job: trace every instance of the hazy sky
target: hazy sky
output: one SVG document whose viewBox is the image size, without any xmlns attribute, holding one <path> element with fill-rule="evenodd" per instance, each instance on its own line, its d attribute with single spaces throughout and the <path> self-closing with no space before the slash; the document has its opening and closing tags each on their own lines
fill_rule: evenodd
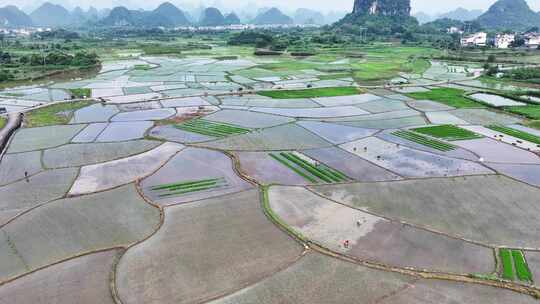
<svg viewBox="0 0 540 304">
<path fill-rule="evenodd" d="M 287 11 L 291 11 L 300 7 L 309 7 L 320 10 L 327 11 L 347 11 L 351 10 L 354 0 L 257 0 L 168 0 L 180 6 L 185 6 L 198 7 L 201 3 L 205 6 L 216 6 L 226 10 L 239 10 L 246 7 L 265 7 L 276 6 Z M 460 6 L 470 9 L 486 9 L 496 0 L 452 0 L 448 1 L 434 0 L 412 0 L 413 12 L 422 11 L 432 14 L 449 11 Z M 165 0 L 50 0 L 50 2 L 57 3 L 73 7 L 78 5 L 85 7 L 92 5 L 100 8 L 121 5 L 125 5 L 134 8 L 136 7 L 141 8 L 150 9 L 155 7 Z M 46 0 L 0 0 L 0 6 L 10 4 L 14 4 L 27 10 L 34 8 Z M 540 0 L 528 0 L 529 5 L 536 11 L 540 11 Z"/>
</svg>

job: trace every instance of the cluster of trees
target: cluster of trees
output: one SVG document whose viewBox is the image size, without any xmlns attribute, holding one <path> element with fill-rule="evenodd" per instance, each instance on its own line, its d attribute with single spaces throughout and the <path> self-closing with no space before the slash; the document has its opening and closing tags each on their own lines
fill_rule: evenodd
<svg viewBox="0 0 540 304">
<path fill-rule="evenodd" d="M 516 80 L 529 80 L 540 81 L 540 68 L 518 68 L 520 69 L 515 69 L 504 74 L 504 77 Z"/>
<path fill-rule="evenodd" d="M 18 60 L 20 64 L 27 65 L 37 66 L 42 65 L 57 65 L 66 66 L 87 67 L 94 66 L 99 63 L 98 57 L 95 53 L 79 52 L 74 55 L 58 52 L 50 52 L 46 54 L 36 54 L 21 56 Z"/>
</svg>

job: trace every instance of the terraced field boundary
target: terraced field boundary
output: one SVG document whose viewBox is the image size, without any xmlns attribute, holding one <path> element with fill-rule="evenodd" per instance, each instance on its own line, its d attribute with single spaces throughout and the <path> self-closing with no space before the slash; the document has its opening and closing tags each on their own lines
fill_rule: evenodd
<svg viewBox="0 0 540 304">
<path fill-rule="evenodd" d="M 499 252 L 502 264 L 502 268 L 501 277 L 507 280 L 515 280 L 517 275 L 517 279 L 524 282 L 532 282 L 533 280 L 532 274 L 528 266 L 523 253 L 521 250 L 501 248 Z"/>
<path fill-rule="evenodd" d="M 186 194 L 220 188 L 227 186 L 227 184 L 224 178 L 220 177 L 221 178 L 217 178 L 198 180 L 181 182 L 158 185 L 150 187 L 150 190 L 158 195 L 160 198 L 172 196 L 176 196 Z"/>
<path fill-rule="evenodd" d="M 220 138 L 233 135 L 245 134 L 250 132 L 251 130 L 234 125 L 230 124 L 214 122 L 202 119 L 194 119 L 178 125 L 174 125 L 174 127 L 181 130 L 199 134 L 214 137 Z"/>
<path fill-rule="evenodd" d="M 339 171 L 323 164 L 315 165 L 304 159 L 292 152 L 280 152 L 279 154 L 269 153 L 270 156 L 305 179 L 312 183 L 317 183 L 321 182 L 328 183 L 335 183 L 352 181 L 352 179 Z"/>
<path fill-rule="evenodd" d="M 452 125 L 442 125 L 438 126 L 432 126 L 410 129 L 415 132 L 433 137 L 450 141 L 464 140 L 477 139 L 483 138 L 483 136 L 468 130 Z"/>
<path fill-rule="evenodd" d="M 511 136 L 540 145 L 540 137 L 523 131 L 504 126 L 500 125 L 491 125 L 486 127 L 490 129 Z"/>
<path fill-rule="evenodd" d="M 443 152 L 447 152 L 455 149 L 455 146 L 424 136 L 410 131 L 401 130 L 391 133 L 391 134 L 410 141 L 438 150 Z"/>
</svg>

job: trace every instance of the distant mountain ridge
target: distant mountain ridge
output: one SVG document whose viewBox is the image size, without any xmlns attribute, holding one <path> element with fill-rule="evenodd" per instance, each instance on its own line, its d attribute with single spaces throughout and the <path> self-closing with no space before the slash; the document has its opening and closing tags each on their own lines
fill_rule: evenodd
<svg viewBox="0 0 540 304">
<path fill-rule="evenodd" d="M 288 16 L 283 13 L 278 9 L 274 7 L 264 12 L 257 15 L 253 21 L 254 24 L 262 25 L 279 24 L 284 25 L 289 24 L 293 24 L 294 22 L 292 18 Z"/>
<path fill-rule="evenodd" d="M 483 14 L 483 10 L 468 10 L 461 7 L 458 8 L 454 10 L 437 16 L 437 19 L 451 19 L 461 21 L 469 21 L 473 20 L 477 18 Z"/>
<path fill-rule="evenodd" d="M 30 18 L 31 18 L 34 25 L 43 26 L 48 26 L 52 27 L 65 26 L 71 24 L 73 21 L 70 13 L 67 9 L 60 5 L 56 5 L 49 2 L 45 2 L 39 7 L 30 14 Z"/>
<path fill-rule="evenodd" d="M 30 26 L 33 25 L 32 19 L 25 13 L 17 8 L 17 6 L 9 5 L 4 7 L 0 8 L 0 25 L 8 27 Z"/>
<path fill-rule="evenodd" d="M 153 27 L 157 26 L 170 27 L 182 26 L 189 25 L 190 23 L 183 12 L 171 3 L 165 2 L 152 11 L 130 10 L 122 6 L 114 8 L 107 17 L 101 20 L 99 24 L 107 26 L 144 26 Z"/>
<path fill-rule="evenodd" d="M 203 26 L 220 26 L 225 25 L 225 18 L 219 9 L 213 7 L 209 7 L 204 10 L 200 19 L 199 23 Z"/>
<path fill-rule="evenodd" d="M 477 21 L 483 26 L 492 29 L 500 29 L 504 30 L 508 29 L 513 30 L 526 30 L 535 26 L 540 26 L 540 13 L 534 12 L 525 0 L 499 0 L 490 7 L 487 12 L 478 17 Z"/>
</svg>

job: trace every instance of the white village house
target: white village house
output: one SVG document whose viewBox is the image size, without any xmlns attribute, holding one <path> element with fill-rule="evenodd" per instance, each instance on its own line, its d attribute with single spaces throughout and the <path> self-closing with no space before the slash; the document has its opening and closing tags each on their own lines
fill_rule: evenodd
<svg viewBox="0 0 540 304">
<path fill-rule="evenodd" d="M 511 44 L 515 41 L 515 34 L 497 34 L 494 42 L 496 48 L 505 49 L 509 48 Z"/>
<path fill-rule="evenodd" d="M 464 46 L 486 46 L 487 44 L 487 33 L 485 32 L 479 32 L 463 37 L 461 40 L 461 45 Z"/>
<path fill-rule="evenodd" d="M 524 35 L 525 42 L 525 46 L 531 49 L 535 49 L 539 48 L 540 44 L 540 34 L 538 33 L 528 33 Z"/>
</svg>

